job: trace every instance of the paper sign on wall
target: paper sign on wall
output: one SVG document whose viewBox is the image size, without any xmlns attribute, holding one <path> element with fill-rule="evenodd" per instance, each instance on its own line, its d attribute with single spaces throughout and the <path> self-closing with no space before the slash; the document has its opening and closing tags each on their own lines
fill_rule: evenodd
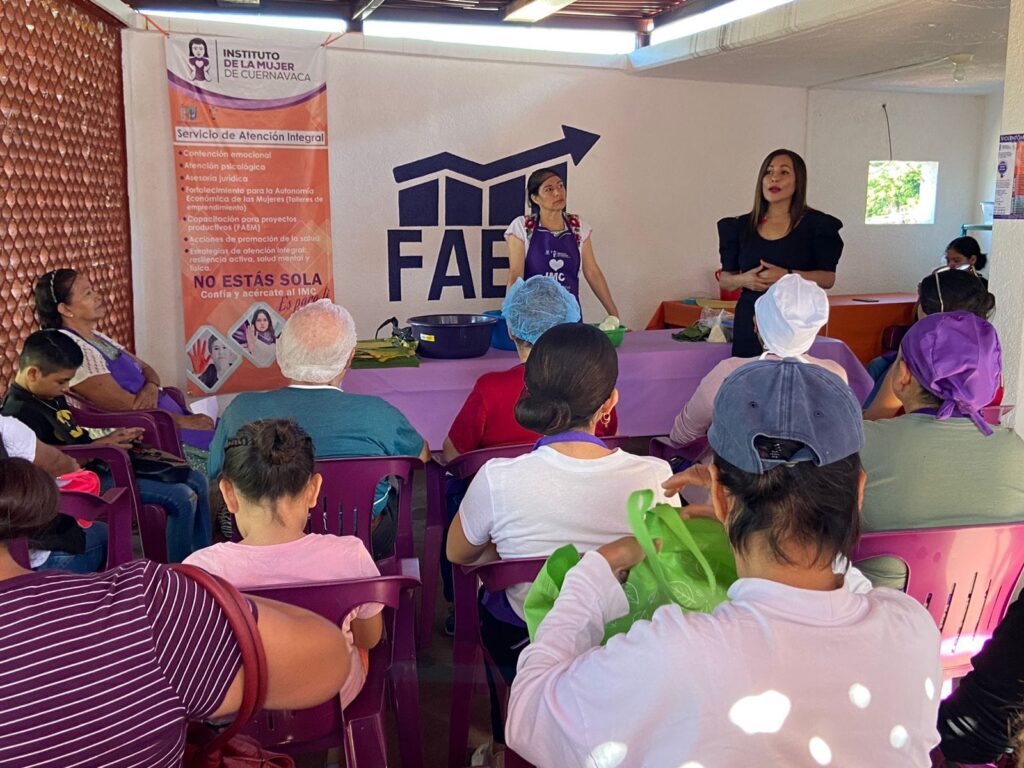
<svg viewBox="0 0 1024 768">
<path fill-rule="evenodd" d="M 995 190 L 994 219 L 1024 219 L 1024 134 L 1000 135 L 997 165 L 997 174 Z"/>
<path fill-rule="evenodd" d="M 320 298 L 333 298 L 324 49 L 301 49 L 235 38 L 171 36 L 167 39 L 166 50 L 177 194 L 188 386 L 192 394 L 268 389 L 285 383 L 275 362 L 276 341 L 285 319 L 296 309 Z"/>
</svg>

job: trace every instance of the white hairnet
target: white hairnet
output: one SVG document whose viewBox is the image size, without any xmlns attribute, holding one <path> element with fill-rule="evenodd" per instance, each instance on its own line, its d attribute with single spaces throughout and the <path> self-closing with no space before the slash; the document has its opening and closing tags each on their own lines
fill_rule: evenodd
<svg viewBox="0 0 1024 768">
<path fill-rule="evenodd" d="M 502 314 L 507 323 L 510 335 L 532 345 L 548 329 L 559 324 L 577 322 L 581 319 L 580 307 L 576 299 L 553 278 L 539 275 L 524 281 L 520 278 L 508 289 L 502 307 Z"/>
<path fill-rule="evenodd" d="M 758 331 L 767 352 L 782 358 L 801 357 L 809 350 L 818 332 L 828 319 L 829 305 L 826 293 L 818 285 L 795 274 L 786 274 L 775 283 L 755 303 L 755 313 Z"/>
<path fill-rule="evenodd" d="M 290 380 L 317 383 L 329 383 L 345 369 L 356 343 L 356 332 L 354 320 L 347 310 L 327 299 L 322 299 L 298 310 L 287 320 L 276 344 L 276 356 L 282 374 Z"/>
</svg>

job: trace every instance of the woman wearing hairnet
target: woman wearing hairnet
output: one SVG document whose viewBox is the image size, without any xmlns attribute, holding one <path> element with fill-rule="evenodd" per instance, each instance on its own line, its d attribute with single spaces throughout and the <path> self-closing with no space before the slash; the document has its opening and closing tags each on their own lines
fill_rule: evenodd
<svg viewBox="0 0 1024 768">
<path fill-rule="evenodd" d="M 525 281 L 519 278 L 508 290 L 501 309 L 521 362 L 509 370 L 484 374 L 479 378 L 455 419 L 443 446 L 445 461 L 450 461 L 462 453 L 486 447 L 534 442 L 541 436 L 522 427 L 515 421 L 514 408 L 524 386 L 525 363 L 535 342 L 545 331 L 558 324 L 580 322 L 579 306 L 574 297 L 554 279 L 546 276 L 534 276 Z M 598 424 L 598 436 L 615 435 L 618 423 L 613 411 L 609 424 Z"/>
</svg>

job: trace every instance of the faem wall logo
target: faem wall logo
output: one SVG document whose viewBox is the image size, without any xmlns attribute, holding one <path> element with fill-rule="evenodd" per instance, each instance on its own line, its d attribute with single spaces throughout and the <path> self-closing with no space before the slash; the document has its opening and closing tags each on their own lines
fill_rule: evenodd
<svg viewBox="0 0 1024 768">
<path fill-rule="evenodd" d="M 389 301 L 402 301 L 402 270 L 423 269 L 424 254 L 431 251 L 437 254 L 427 300 L 439 301 L 445 288 L 461 288 L 463 298 L 502 298 L 505 294 L 505 280 L 495 284 L 494 272 L 508 268 L 508 258 L 494 255 L 494 245 L 503 242 L 505 230 L 512 221 L 525 213 L 527 177 L 532 170 L 546 166 L 554 167 L 568 187 L 568 164 L 578 165 L 601 136 L 563 124 L 562 138 L 485 164 L 478 163 L 447 151 L 395 167 L 393 173 L 398 189 L 399 227 L 388 230 L 388 267 Z M 480 277 L 478 294 L 470 257 L 472 245 Z"/>
</svg>

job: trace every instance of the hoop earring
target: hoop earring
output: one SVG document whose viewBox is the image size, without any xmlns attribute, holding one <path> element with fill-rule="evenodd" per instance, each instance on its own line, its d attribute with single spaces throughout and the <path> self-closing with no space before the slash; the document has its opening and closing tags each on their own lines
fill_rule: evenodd
<svg viewBox="0 0 1024 768">
<path fill-rule="evenodd" d="M 602 416 L 600 420 L 602 425 L 607 428 L 610 424 L 611 420 L 611 412 L 609 411 Z"/>
</svg>

